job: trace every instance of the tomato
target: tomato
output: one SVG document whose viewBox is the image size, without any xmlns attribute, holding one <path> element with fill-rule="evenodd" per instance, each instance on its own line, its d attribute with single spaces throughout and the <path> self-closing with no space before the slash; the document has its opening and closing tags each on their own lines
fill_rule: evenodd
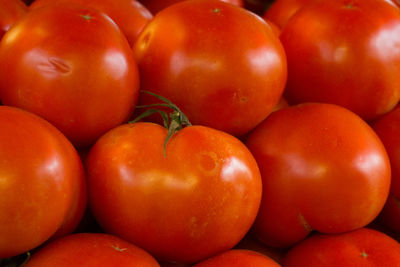
<svg viewBox="0 0 400 267">
<path fill-rule="evenodd" d="M 72 2 L 96 9 L 110 16 L 120 28 L 124 34 L 131 45 L 133 45 L 137 38 L 137 37 L 147 23 L 152 19 L 152 14 L 141 3 L 137 1 L 127 0 L 121 0 L 117 1 L 113 0 L 47 0 L 36 0 L 31 4 L 30 9 L 34 9 L 50 4 L 54 3 L 67 2 Z"/>
<path fill-rule="evenodd" d="M 194 265 L 194 267 L 215 267 L 228 266 L 235 267 L 252 266 L 275 267 L 279 267 L 280 265 L 271 259 L 264 255 L 254 251 L 248 250 L 244 250 L 234 249 L 236 250 L 231 250 L 220 254 L 213 257 L 209 259 Z"/>
<path fill-rule="evenodd" d="M 139 66 L 142 90 L 150 91 L 167 98 L 179 106 L 195 125 L 205 125 L 238 136 L 245 134 L 268 116 L 281 97 L 286 81 L 286 62 L 285 55 L 279 40 L 270 27 L 260 18 L 241 8 L 218 1 L 209 1 L 193 0 L 176 4 L 160 12 L 144 29 L 134 47 L 136 58 Z M 139 103 L 144 104 L 153 103 L 153 98 L 142 94 L 139 98 Z"/>
<path fill-rule="evenodd" d="M 43 243 L 61 227 L 64 227 L 64 232 L 70 229 L 72 224 L 80 220 L 77 210 L 77 203 L 84 206 L 86 202 L 86 192 L 80 195 L 84 178 L 83 166 L 77 153 L 69 141 L 55 128 L 44 120 L 30 113 L 12 107 L 0 106 L 0 123 L 2 128 L 0 135 L 0 258 L 11 257 L 34 248 Z M 75 222 L 70 217 L 76 217 Z"/>
<path fill-rule="evenodd" d="M 17 21 L 24 15 L 25 15 L 28 9 L 26 5 L 20 0 L 0 0 L 0 40 L 1 40 L 5 32 L 7 32 L 12 25 Z"/>
<path fill-rule="evenodd" d="M 391 190 L 389 198 L 381 215 L 381 218 L 384 224 L 397 232 L 400 232 L 400 161 L 400 138 L 399 140 L 400 132 L 400 106 L 398 106 L 393 110 L 386 114 L 373 123 L 373 127 L 385 146 L 385 147 L 390 159 L 392 171 L 392 175 Z"/>
<path fill-rule="evenodd" d="M 140 0 L 141 3 L 145 6 L 154 14 L 155 14 L 168 7 L 174 4 L 185 1 L 186 0 Z M 224 2 L 225 2 L 238 6 L 242 7 L 243 5 L 243 0 L 220 0 Z"/>
<path fill-rule="evenodd" d="M 157 124 L 141 122 L 141 123 L 122 125 L 110 131 L 99 139 L 90 151 L 86 164 L 88 175 L 90 207 L 96 219 L 105 231 L 116 235 L 141 247 L 162 261 L 192 263 L 229 249 L 239 242 L 248 231 L 254 221 L 261 200 L 261 179 L 258 167 L 252 155 L 240 141 L 229 134 L 203 126 L 190 126 L 174 134 L 167 144 L 164 158 L 163 151 L 163 144 L 168 131 Z"/>
<path fill-rule="evenodd" d="M 267 19 L 273 22 L 281 29 L 283 29 L 293 15 L 299 11 L 303 6 L 316 0 L 276 0 L 267 10 L 264 14 L 262 18 Z"/>
<path fill-rule="evenodd" d="M 311 237 L 292 248 L 286 256 L 284 260 L 283 266 L 290 267 L 315 267 L 324 266 L 328 267 L 341 266 L 400 266 L 400 246 L 397 241 L 382 233 L 371 229 L 363 228 L 355 231 L 342 234 L 330 235 L 326 235 L 318 234 Z"/>
<path fill-rule="evenodd" d="M 29 267 L 69 267 L 73 266 L 88 267 L 96 267 L 100 266 L 109 267 L 119 266 L 130 267 L 155 267 L 159 266 L 156 260 L 149 254 L 140 248 L 117 237 L 111 235 L 96 233 L 83 233 L 81 234 L 76 234 L 64 237 L 46 245 L 37 251 L 24 266 Z"/>
<path fill-rule="evenodd" d="M 244 4 L 245 8 L 257 14 L 261 15 L 265 13 L 265 12 L 268 8 L 275 0 L 244 0 Z"/>
<path fill-rule="evenodd" d="M 57 127 L 77 146 L 90 145 L 103 133 L 127 120 L 133 111 L 138 94 L 139 80 L 137 67 L 130 46 L 115 24 L 105 15 L 97 11 L 70 5 L 60 5 L 47 6 L 30 12 L 22 19 L 4 36 L 0 45 L 0 98 L 4 104 L 19 107 L 40 115 Z"/>
<path fill-rule="evenodd" d="M 280 37 L 288 57 L 288 83 L 285 92 L 286 99 L 292 104 L 304 102 L 324 102 L 336 104 L 346 107 L 359 115 L 366 120 L 370 120 L 393 109 L 400 99 L 400 51 L 400 10 L 387 2 L 380 0 L 340 0 L 338 1 L 317 1 L 304 7 L 298 12 L 292 18 L 283 30 Z"/>
<path fill-rule="evenodd" d="M 281 247 L 288 247 L 303 239 L 313 230 L 328 233 L 340 233 L 363 227 L 372 221 L 382 209 L 389 193 L 390 183 L 390 164 L 385 148 L 370 126 L 355 114 L 342 107 L 330 104 L 305 104 L 275 111 L 249 135 L 246 141 L 260 168 L 263 184 L 263 196 L 259 212 L 254 227 L 254 234 L 267 245 Z"/>
</svg>

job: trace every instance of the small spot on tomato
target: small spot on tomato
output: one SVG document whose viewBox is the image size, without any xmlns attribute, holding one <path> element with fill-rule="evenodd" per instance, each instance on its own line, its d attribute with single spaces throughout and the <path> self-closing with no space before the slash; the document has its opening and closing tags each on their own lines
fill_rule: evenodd
<svg viewBox="0 0 400 267">
<path fill-rule="evenodd" d="M 207 171 L 211 171 L 215 169 L 216 165 L 214 160 L 212 156 L 208 155 L 201 155 L 200 162 L 202 168 Z"/>
<path fill-rule="evenodd" d="M 127 248 L 120 248 L 117 246 L 112 245 L 111 247 L 117 251 L 119 252 L 123 252 L 127 251 Z"/>
<path fill-rule="evenodd" d="M 82 15 L 80 16 L 88 21 L 92 19 L 93 18 L 89 15 L 88 14 L 84 15 Z"/>
<path fill-rule="evenodd" d="M 362 250 L 361 255 L 363 258 L 367 258 L 368 256 L 368 255 L 364 250 L 363 252 Z"/>
<path fill-rule="evenodd" d="M 214 8 L 216 9 L 213 9 L 213 13 L 219 13 L 222 11 L 218 8 Z"/>
</svg>

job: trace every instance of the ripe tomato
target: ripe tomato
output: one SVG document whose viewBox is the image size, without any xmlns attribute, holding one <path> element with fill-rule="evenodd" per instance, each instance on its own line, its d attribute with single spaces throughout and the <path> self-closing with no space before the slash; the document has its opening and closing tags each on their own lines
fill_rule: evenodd
<svg viewBox="0 0 400 267">
<path fill-rule="evenodd" d="M 288 57 L 288 82 L 285 92 L 286 98 L 290 104 L 305 102 L 324 102 L 336 104 L 346 107 L 367 120 L 373 119 L 391 110 L 399 102 L 400 94 L 400 13 L 398 8 L 382 0 L 341 0 L 337 1 L 316 1 L 304 7 L 298 12 L 292 18 L 283 30 L 280 37 Z"/>
<path fill-rule="evenodd" d="M 211 1 L 193 0 L 176 4 L 162 11 L 148 24 L 139 37 L 134 49 L 139 66 L 141 81 L 141 89 L 154 92 L 167 98 L 179 106 L 194 124 L 209 126 L 238 136 L 246 133 L 253 128 L 267 116 L 278 102 L 284 88 L 286 79 L 286 59 L 279 40 L 272 30 L 262 19 L 243 9 L 220 1 Z M 141 94 L 139 102 L 143 104 L 153 103 L 153 97 Z"/>
<path fill-rule="evenodd" d="M 257 160 L 263 180 L 263 196 L 259 212 L 254 227 L 254 231 L 258 238 L 268 245 L 273 246 L 287 247 L 303 239 L 313 230 L 328 233 L 338 233 L 353 230 L 364 226 L 371 222 L 382 209 L 388 195 L 390 186 L 390 165 L 386 151 L 376 134 L 361 118 L 344 108 L 329 104 L 306 104 L 279 110 L 273 113 L 248 136 L 246 143 Z"/>
<path fill-rule="evenodd" d="M 267 10 L 264 14 L 262 18 L 267 19 L 273 22 L 281 29 L 283 29 L 286 24 L 287 24 L 291 17 L 305 5 L 316 0 L 276 0 Z"/>
<path fill-rule="evenodd" d="M 72 2 L 96 9 L 106 14 L 111 17 L 120 28 L 124 34 L 131 45 L 133 45 L 137 38 L 137 37 L 147 23 L 152 19 L 152 14 L 141 3 L 137 1 L 127 0 L 117 0 L 119 1 L 111 0 L 36 0 L 30 5 L 30 9 L 34 9 L 50 4 L 54 3 L 67 2 Z"/>
<path fill-rule="evenodd" d="M 163 261 L 191 263 L 201 260 L 231 248 L 245 235 L 253 223 L 258 210 L 261 197 L 261 179 L 257 165 L 252 155 L 239 140 L 223 132 L 203 126 L 190 126 L 173 135 L 166 147 L 166 157 L 163 156 L 163 144 L 168 131 L 157 124 L 149 123 L 137 123 L 117 127 L 99 139 L 90 152 L 86 162 L 88 176 L 90 207 L 96 219 L 105 231 L 116 235 L 141 247 Z"/>
<path fill-rule="evenodd" d="M 44 242 L 51 236 L 64 224 L 63 228 L 81 219 L 71 220 L 70 216 L 78 216 L 76 210 L 80 202 L 84 207 L 86 200 L 86 192 L 80 195 L 84 178 L 83 166 L 77 153 L 68 140 L 56 129 L 46 121 L 32 114 L 15 108 L 0 106 L 0 123 L 2 128 L 0 134 L 0 258 L 11 257 L 34 248 Z"/>
<path fill-rule="evenodd" d="M 289 251 L 284 260 L 283 266 L 288 267 L 318 267 L 322 266 L 326 267 L 345 266 L 400 266 L 400 246 L 397 241 L 382 233 L 371 229 L 363 228 L 355 231 L 342 234 L 330 235 L 326 235 L 318 234 L 311 237 L 297 245 Z"/>
<path fill-rule="evenodd" d="M 385 147 L 390 159 L 392 171 L 391 190 L 388 200 L 381 214 L 381 218 L 384 224 L 396 232 L 400 232 L 400 161 L 400 138 L 399 140 L 400 132 L 400 106 L 398 106 L 393 110 L 386 114 L 378 120 L 374 122 L 373 127 L 385 146 Z"/>
<path fill-rule="evenodd" d="M 137 67 L 130 46 L 115 24 L 104 14 L 94 10 L 67 5 L 60 5 L 47 6 L 30 12 L 22 19 L 4 36 L 0 46 L 0 97 L 3 104 L 15 106 L 28 110 L 45 118 L 58 128 L 77 146 L 89 145 L 106 131 L 124 122 L 131 114 L 134 108 L 138 93 L 139 82 Z"/>
<path fill-rule="evenodd" d="M 167 7 L 177 3 L 185 1 L 186 0 L 140 0 L 141 3 L 145 6 L 154 14 L 158 13 L 159 12 Z M 220 0 L 224 2 L 225 2 L 238 6 L 242 7 L 243 5 L 243 0 Z"/>
<path fill-rule="evenodd" d="M 7 30 L 8 31 L 10 27 L 24 15 L 25 15 L 28 9 L 26 5 L 20 0 L 0 0 L 0 41 Z"/>
<path fill-rule="evenodd" d="M 250 266 L 248 267 L 254 266 L 254 267 L 258 266 L 267 267 L 279 267 L 280 265 L 273 260 L 264 255 L 254 251 L 248 250 L 243 250 L 235 249 L 224 252 L 209 259 L 194 265 L 193 267 L 219 267 L 224 266 L 237 267 Z"/>
<path fill-rule="evenodd" d="M 149 254 L 140 248 L 117 237 L 111 235 L 96 233 L 83 233 L 81 234 L 76 234 L 64 237 L 48 244 L 36 252 L 24 266 L 27 267 L 69 267 L 73 266 L 86 267 L 99 267 L 97 266 L 108 267 L 120 266 L 127 267 L 155 267 L 159 266 L 156 260 Z"/>
</svg>

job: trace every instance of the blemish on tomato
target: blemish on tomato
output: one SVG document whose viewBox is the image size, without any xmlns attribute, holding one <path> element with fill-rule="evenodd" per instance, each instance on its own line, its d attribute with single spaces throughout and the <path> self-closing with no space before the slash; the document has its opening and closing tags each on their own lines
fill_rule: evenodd
<svg viewBox="0 0 400 267">
<path fill-rule="evenodd" d="M 298 217 L 301 224 L 304 228 L 306 231 L 311 232 L 312 230 L 311 226 L 309 224 L 301 213 L 299 213 Z"/>
<path fill-rule="evenodd" d="M 47 73 L 56 73 L 67 74 L 71 72 L 71 67 L 62 59 L 54 57 L 50 57 L 45 61 L 37 65 L 37 68 L 41 71 Z"/>
<path fill-rule="evenodd" d="M 84 15 L 82 15 L 80 16 L 88 21 L 92 19 L 93 18 L 89 15 L 88 14 Z"/>
<path fill-rule="evenodd" d="M 213 13 L 219 13 L 222 11 L 218 8 L 214 8 L 216 9 L 213 9 Z"/>
<path fill-rule="evenodd" d="M 123 252 L 127 250 L 127 248 L 120 248 L 117 246 L 112 245 L 111 247 L 117 251 L 119 252 Z"/>
<path fill-rule="evenodd" d="M 216 165 L 215 161 L 213 157 L 207 154 L 204 154 L 200 156 L 200 163 L 202 168 L 207 171 L 211 171 L 215 169 Z"/>
<path fill-rule="evenodd" d="M 363 258 L 367 258 L 368 256 L 368 255 L 364 250 L 363 252 L 362 250 L 361 255 Z"/>
</svg>

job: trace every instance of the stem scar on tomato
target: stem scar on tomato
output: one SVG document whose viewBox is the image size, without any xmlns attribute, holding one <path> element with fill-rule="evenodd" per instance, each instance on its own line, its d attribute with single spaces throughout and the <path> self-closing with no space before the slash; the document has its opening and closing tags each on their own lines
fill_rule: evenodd
<svg viewBox="0 0 400 267">
<path fill-rule="evenodd" d="M 361 255 L 363 258 L 367 258 L 368 256 L 368 255 L 364 250 L 363 252 L 362 250 Z"/>
<path fill-rule="evenodd" d="M 213 9 L 213 13 L 219 13 L 222 11 L 218 8 L 214 8 L 216 9 Z"/>
<path fill-rule="evenodd" d="M 80 16 L 88 21 L 90 21 L 92 18 L 92 16 L 91 16 L 87 14 L 86 15 L 82 15 Z"/>
<path fill-rule="evenodd" d="M 127 248 L 120 248 L 117 246 L 111 245 L 112 248 L 119 252 L 123 252 L 127 251 Z"/>
<path fill-rule="evenodd" d="M 165 103 L 160 103 L 145 105 L 139 105 L 135 108 L 151 108 L 144 112 L 135 119 L 127 123 L 134 123 L 144 118 L 156 113 L 160 114 L 162 116 L 163 120 L 164 127 L 168 130 L 168 132 L 163 145 L 163 154 L 166 159 L 166 146 L 171 137 L 177 132 L 182 129 L 186 126 L 190 126 L 192 125 L 186 115 L 174 104 L 171 101 L 164 97 L 151 92 L 142 90 L 141 92 L 148 94 L 155 97 L 164 102 Z M 174 111 L 168 114 L 164 111 L 156 108 L 157 107 L 164 107 L 169 108 Z"/>
</svg>

